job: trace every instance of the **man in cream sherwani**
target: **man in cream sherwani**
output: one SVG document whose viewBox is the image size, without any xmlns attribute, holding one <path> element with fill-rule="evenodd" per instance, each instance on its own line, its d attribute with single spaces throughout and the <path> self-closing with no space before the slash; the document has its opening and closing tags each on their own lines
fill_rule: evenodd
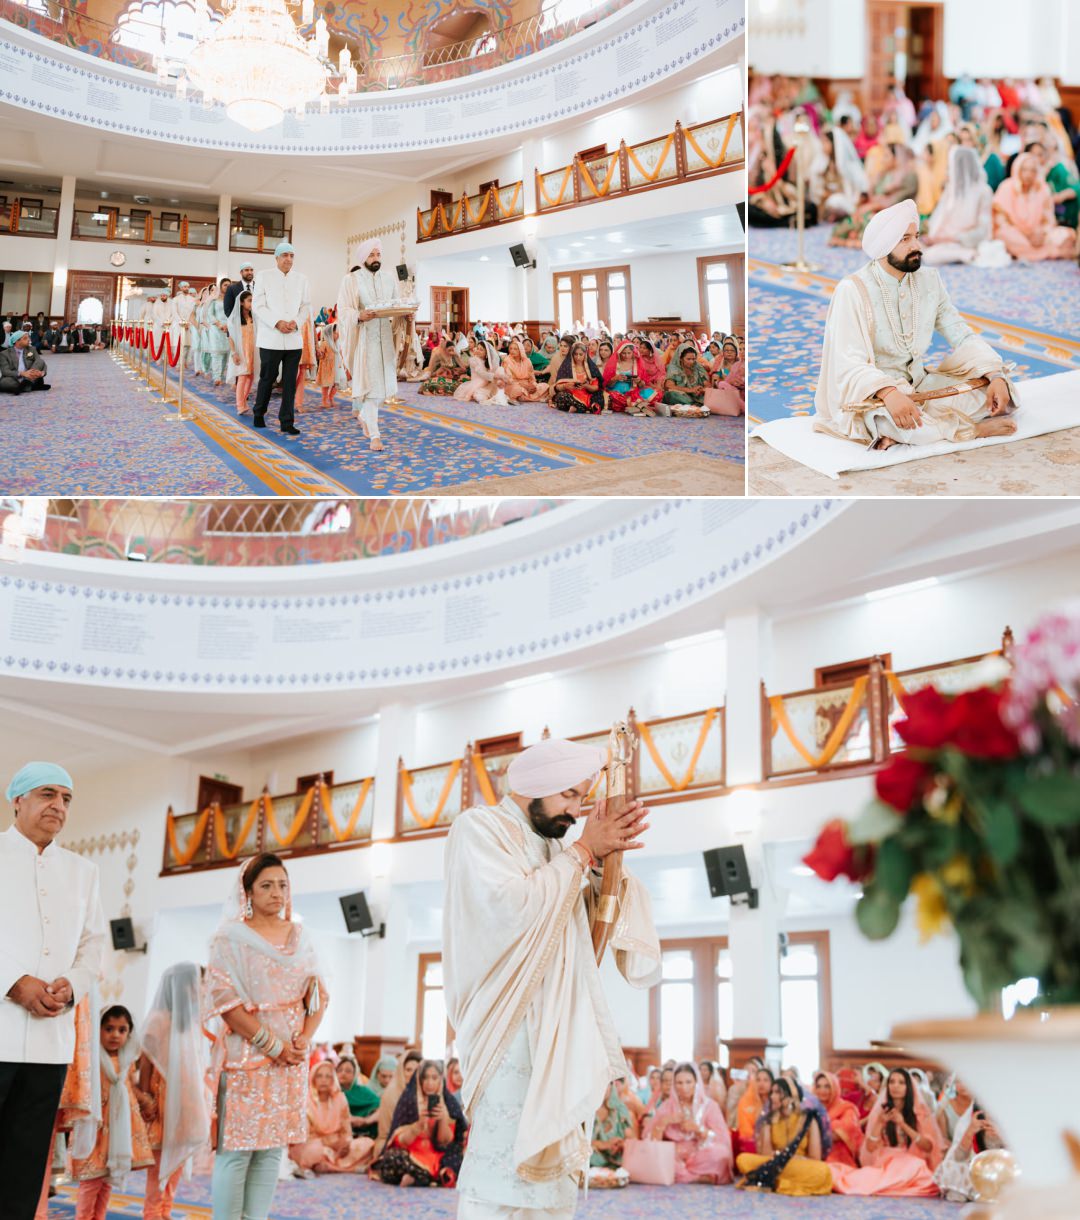
<svg viewBox="0 0 1080 1220">
<path fill-rule="evenodd" d="M 380 437 L 378 414 L 380 403 L 397 393 L 396 367 L 398 345 L 394 327 L 404 327 L 406 319 L 376 318 L 371 310 L 393 304 L 397 296 L 397 279 L 389 268 L 382 265 L 381 241 L 375 237 L 361 244 L 357 256 L 358 267 L 343 278 L 340 286 L 337 303 L 338 336 L 343 359 L 350 376 L 354 415 L 361 424 L 373 450 L 381 451 L 384 447 Z"/>
<path fill-rule="evenodd" d="M 282 241 L 275 249 L 275 267 L 259 271 L 255 276 L 252 303 L 260 361 L 260 375 L 253 411 L 253 427 L 263 428 L 272 388 L 280 373 L 282 392 L 279 414 L 280 431 L 286 436 L 295 437 L 301 435 L 294 425 L 294 402 L 303 341 L 303 328 L 311 313 L 310 293 L 307 278 L 293 268 L 295 251 L 291 243 Z"/>
<path fill-rule="evenodd" d="M 171 303 L 173 320 L 172 337 L 174 342 L 180 342 L 184 348 L 181 360 L 187 361 L 187 350 L 190 344 L 189 329 L 195 307 L 195 297 L 189 292 L 190 284 L 186 281 L 181 281 L 176 294 Z"/>
<path fill-rule="evenodd" d="M 827 313 L 821 370 L 815 399 L 815 430 L 883 449 L 897 443 L 923 445 L 943 440 L 958 442 L 1016 432 L 1016 423 L 1006 416 L 1016 407 L 1015 393 L 1001 357 L 969 327 L 952 304 L 936 268 L 923 268 L 919 236 L 919 214 L 913 201 L 906 200 L 876 214 L 865 230 L 862 245 L 871 262 L 838 284 Z M 989 378 L 988 386 L 918 403 L 910 395 L 945 388 L 975 378 Z M 953 349 L 934 369 L 924 362 L 936 330 Z"/>
<path fill-rule="evenodd" d="M 447 840 L 444 954 L 447 1012 L 457 1036 L 464 1079 L 462 1100 L 472 1128 L 459 1180 L 459 1220 L 524 1220 L 539 1215 L 568 1218 L 575 1211 L 579 1181 L 588 1169 L 592 1121 L 612 1082 L 627 1074 L 621 1044 L 604 995 L 589 929 L 607 855 L 639 847 L 647 810 L 637 801 L 616 818 L 600 800 L 576 843 L 565 849 L 560 841 L 577 818 L 607 755 L 602 748 L 552 739 L 525 750 L 508 768 L 509 795 L 494 807 L 473 807 L 456 818 Z M 619 969 L 631 985 L 648 988 L 660 979 L 660 952 L 647 893 L 634 878 L 625 877 L 611 941 Z"/>
<path fill-rule="evenodd" d="M 64 769 L 52 763 L 32 762 L 15 774 L 5 793 L 14 808 L 14 824 L 0 835 L 0 1016 L 0 1212 L 6 1220 L 33 1220 L 51 1153 L 53 1123 L 75 1047 L 74 1005 L 87 993 L 100 971 L 106 931 L 99 896 L 98 869 L 92 862 L 61 847 L 54 841 L 65 824 L 72 795 L 72 780 Z"/>
<path fill-rule="evenodd" d="M 167 291 L 163 291 L 152 304 L 151 311 L 152 330 L 155 346 L 160 344 L 162 334 L 165 330 L 170 328 L 173 320 L 173 308 Z"/>
</svg>

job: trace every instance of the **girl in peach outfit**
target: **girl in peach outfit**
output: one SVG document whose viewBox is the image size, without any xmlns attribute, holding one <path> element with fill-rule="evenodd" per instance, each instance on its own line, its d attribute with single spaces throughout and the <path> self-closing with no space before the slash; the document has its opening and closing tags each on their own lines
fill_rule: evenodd
<svg viewBox="0 0 1080 1220">
<path fill-rule="evenodd" d="M 133 1036 L 135 1022 L 126 1008 L 115 1004 L 100 1015 L 101 1116 L 96 1140 L 86 1158 L 72 1157 L 73 1176 L 79 1181 L 75 1220 L 105 1220 L 114 1184 L 121 1189 L 130 1171 L 153 1164 L 144 1125 L 138 1107 L 134 1076 L 139 1047 Z"/>
<path fill-rule="evenodd" d="M 255 326 L 252 314 L 252 295 L 250 291 L 245 291 L 238 296 L 228 322 L 230 352 L 225 381 L 236 384 L 236 407 L 238 416 L 247 413 L 249 409 L 247 404 L 254 378 L 258 377 L 259 365 L 258 349 L 255 343 Z"/>
<path fill-rule="evenodd" d="M 502 366 L 509 380 L 506 386 L 506 396 L 510 402 L 537 402 L 547 399 L 547 386 L 542 386 L 537 383 L 535 372 L 520 338 L 514 337 L 510 342 L 508 351 L 502 362 Z"/>
<path fill-rule="evenodd" d="M 320 328 L 317 333 L 315 354 L 317 359 L 316 383 L 322 391 L 322 407 L 332 407 L 336 384 L 336 357 L 333 349 L 327 340 L 326 328 Z"/>
<path fill-rule="evenodd" d="M 350 1109 L 333 1064 L 325 1060 L 314 1065 L 310 1072 L 307 1107 L 308 1137 L 305 1142 L 289 1146 L 289 1156 L 300 1169 L 305 1171 L 342 1173 L 355 1172 L 367 1167 L 373 1159 L 375 1141 L 368 1137 L 353 1137 Z"/>
</svg>

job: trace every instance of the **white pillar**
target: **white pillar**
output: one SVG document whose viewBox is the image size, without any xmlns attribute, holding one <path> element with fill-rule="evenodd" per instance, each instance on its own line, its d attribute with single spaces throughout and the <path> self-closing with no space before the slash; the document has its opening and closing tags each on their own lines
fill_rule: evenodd
<svg viewBox="0 0 1080 1220">
<path fill-rule="evenodd" d="M 537 263 L 536 268 L 522 272 L 521 309 L 523 319 L 542 320 L 550 314 L 550 264 L 541 240 L 543 222 L 541 218 L 534 214 L 536 205 L 535 190 L 535 171 L 543 168 L 543 140 L 532 136 L 524 141 L 521 157 L 524 210 L 527 215 L 523 226 L 526 246 Z"/>
<path fill-rule="evenodd" d="M 378 727 L 376 753 L 374 809 L 372 829 L 372 838 L 376 840 L 391 839 L 395 834 L 399 757 L 411 762 L 415 742 L 416 718 L 414 709 L 398 702 L 380 707 Z"/>
<path fill-rule="evenodd" d="M 63 317 L 65 309 L 70 259 L 71 236 L 75 206 L 76 182 L 75 176 L 64 176 L 62 180 L 61 195 L 58 217 L 50 311 L 52 317 Z"/>
<path fill-rule="evenodd" d="M 725 620 L 725 636 L 727 687 L 725 712 L 727 749 L 726 770 L 728 786 L 734 788 L 762 780 L 761 738 L 761 680 L 767 677 L 771 650 L 771 623 L 754 608 L 731 613 Z"/>
<path fill-rule="evenodd" d="M 216 278 L 219 282 L 222 277 L 238 278 L 239 272 L 231 273 L 229 264 L 232 203 L 232 195 L 220 195 L 219 199 L 217 237 L 217 267 Z"/>
</svg>

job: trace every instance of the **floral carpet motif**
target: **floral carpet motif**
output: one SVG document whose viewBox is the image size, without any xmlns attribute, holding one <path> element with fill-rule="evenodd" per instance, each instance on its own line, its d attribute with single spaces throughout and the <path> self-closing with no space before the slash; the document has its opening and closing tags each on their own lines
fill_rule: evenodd
<svg viewBox="0 0 1080 1220">
<path fill-rule="evenodd" d="M 958 1214 L 956 1206 L 936 1200 L 896 1199 L 863 1199 L 835 1196 L 795 1199 L 739 1191 L 731 1187 L 684 1186 L 660 1187 L 633 1185 L 621 1190 L 590 1191 L 588 1199 L 580 1199 L 577 1214 L 580 1220 L 710 1220 L 721 1215 L 725 1220 L 919 1220 L 938 1220 Z M 455 1192 L 440 1189 L 414 1190 L 386 1186 L 359 1176 L 327 1177 L 307 1181 L 285 1180 L 278 1183 L 270 1220 L 401 1220 L 412 1213 L 420 1220 L 454 1220 L 458 1201 Z M 172 1220 L 211 1220 L 209 1178 L 196 1178 L 180 1186 Z M 144 1174 L 132 1175 L 127 1193 L 112 1196 L 108 1220 L 129 1220 L 142 1215 Z M 49 1220 L 71 1220 L 74 1215 L 74 1189 L 66 1186 L 49 1207 Z"/>
</svg>

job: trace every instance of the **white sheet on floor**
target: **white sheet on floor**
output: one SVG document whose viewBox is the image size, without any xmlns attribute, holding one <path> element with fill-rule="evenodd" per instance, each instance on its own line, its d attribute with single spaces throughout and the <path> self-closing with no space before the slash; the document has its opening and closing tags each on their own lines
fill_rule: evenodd
<svg viewBox="0 0 1080 1220">
<path fill-rule="evenodd" d="M 872 450 L 852 441 L 835 438 L 813 430 L 813 416 L 797 417 L 767 422 L 754 428 L 750 435 L 761 439 L 786 456 L 835 480 L 842 472 L 868 470 L 979 447 L 1001 444 L 1080 426 L 1080 369 L 1018 383 L 1016 392 L 1021 405 L 1013 417 L 1018 431 L 1010 436 L 985 438 L 964 442 L 942 441 L 926 446 L 895 445 L 884 451 Z"/>
</svg>

